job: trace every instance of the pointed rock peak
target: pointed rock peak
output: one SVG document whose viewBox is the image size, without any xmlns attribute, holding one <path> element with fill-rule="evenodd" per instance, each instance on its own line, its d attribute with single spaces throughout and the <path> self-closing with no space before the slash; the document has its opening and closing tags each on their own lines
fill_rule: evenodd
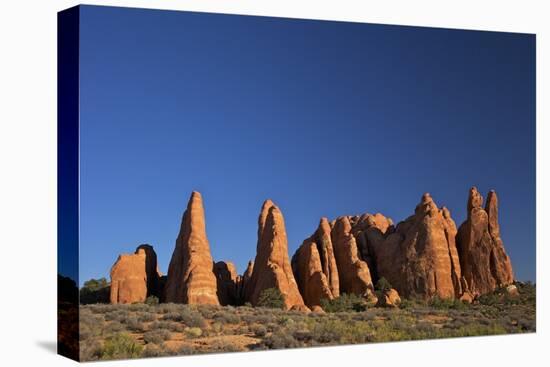
<svg viewBox="0 0 550 367">
<path fill-rule="evenodd" d="M 187 208 L 188 210 L 192 208 L 200 208 L 202 211 L 203 205 L 202 196 L 199 192 L 195 191 L 193 191 L 189 199 Z"/>
<path fill-rule="evenodd" d="M 492 190 L 488 193 L 485 210 L 488 216 L 489 230 L 493 237 L 500 237 L 499 225 L 498 218 L 498 200 L 496 192 Z"/>
<path fill-rule="evenodd" d="M 467 208 L 469 213 L 472 209 L 477 208 L 481 208 L 483 203 L 483 199 L 482 195 L 478 192 L 477 188 L 475 186 L 470 189 L 469 193 L 468 204 Z"/>
<path fill-rule="evenodd" d="M 254 265 L 254 261 L 250 260 L 247 265 L 247 267 L 244 273 L 244 276 L 248 275 L 249 277 L 252 274 Z"/>
<path fill-rule="evenodd" d="M 424 193 L 421 199 L 421 201 L 417 206 L 415 210 L 415 214 L 420 214 L 418 213 L 425 214 L 423 213 L 433 212 L 437 211 L 437 206 L 429 193 Z"/>
<path fill-rule="evenodd" d="M 451 219 L 451 214 L 448 208 L 444 206 L 441 209 L 443 216 L 446 219 Z"/>
<path fill-rule="evenodd" d="M 267 217 L 271 209 L 271 208 L 276 207 L 272 200 L 268 199 L 266 200 L 265 200 L 262 206 L 258 220 L 258 240 L 260 240 L 262 234 L 264 229 Z M 259 246 L 259 241 L 258 244 Z M 259 249 L 258 247 L 257 250 Z"/>
<path fill-rule="evenodd" d="M 481 195 L 473 187 L 470 191 L 468 206 L 468 219 L 460 226 L 457 237 L 462 272 L 472 294 L 477 295 L 493 291 L 497 286 L 512 284 L 514 277 L 511 262 L 505 251 L 499 228 L 498 217 L 498 199 L 495 191 L 491 190 L 486 199 L 485 210 L 481 206 L 483 201 Z"/>
<path fill-rule="evenodd" d="M 487 196 L 486 205 L 485 209 L 488 213 L 493 209 L 497 209 L 498 207 L 498 201 L 497 192 L 496 194 L 495 190 L 490 190 Z"/>
<path fill-rule="evenodd" d="M 263 204 L 262 207 L 261 211 L 267 211 L 270 207 L 275 206 L 274 202 L 270 199 L 266 199 Z"/>
<path fill-rule="evenodd" d="M 421 203 L 426 204 L 430 202 L 433 202 L 433 200 L 430 194 L 431 193 L 424 193 L 421 200 Z"/>
<path fill-rule="evenodd" d="M 373 215 L 372 214 L 368 214 L 368 215 L 364 221 L 366 225 L 365 229 L 373 228 L 377 228 L 379 230 L 383 233 L 386 233 L 389 227 L 393 225 L 393 222 L 391 218 L 387 217 L 380 213 L 377 213 Z"/>
<path fill-rule="evenodd" d="M 213 271 L 213 261 L 210 251 L 210 247 L 206 232 L 205 216 L 202 197 L 196 190 L 191 195 L 180 227 L 180 231 L 176 240 L 176 245 L 169 266 L 165 294 L 167 302 L 197 304 L 219 304 L 217 293 L 216 277 Z"/>
<path fill-rule="evenodd" d="M 268 199 L 262 207 L 259 220 L 257 252 L 251 279 L 250 284 L 245 291 L 246 295 L 246 299 L 254 305 L 258 302 L 261 292 L 269 288 L 278 288 L 283 296 L 286 308 L 289 309 L 295 305 L 303 306 L 304 304 L 293 275 L 288 253 L 288 243 L 283 215 L 279 209 Z"/>
<path fill-rule="evenodd" d="M 350 232 L 352 227 L 351 224 L 350 220 L 348 216 L 341 216 L 343 217 L 338 217 L 335 222 L 334 227 L 335 230 L 343 232 L 348 233 Z"/>
<path fill-rule="evenodd" d="M 330 224 L 327 218 L 326 217 L 322 217 L 320 220 L 318 228 L 318 234 L 321 235 L 326 235 L 330 236 L 331 228 Z"/>
</svg>

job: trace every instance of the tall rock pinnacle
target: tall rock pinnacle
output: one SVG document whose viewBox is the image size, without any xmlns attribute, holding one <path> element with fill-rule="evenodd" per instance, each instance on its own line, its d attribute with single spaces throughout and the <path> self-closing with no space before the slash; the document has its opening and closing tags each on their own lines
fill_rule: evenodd
<svg viewBox="0 0 550 367">
<path fill-rule="evenodd" d="M 365 261 L 361 260 L 356 240 L 352 233 L 352 226 L 349 217 L 345 216 L 337 219 L 331 232 L 331 236 L 335 258 L 338 269 L 339 285 L 339 289 L 341 293 L 352 293 L 362 296 L 366 296 L 369 292 L 374 290 L 371 274 L 368 265 Z"/>
<path fill-rule="evenodd" d="M 277 206 L 270 200 L 266 200 L 263 205 L 261 211 L 258 221 L 258 235 L 257 252 L 251 277 L 246 286 L 246 300 L 256 305 L 262 291 L 269 288 L 277 288 L 283 296 L 286 309 L 306 309 L 301 295 L 294 277 L 288 255 L 288 246 L 285 225 L 283 215 Z"/>
<path fill-rule="evenodd" d="M 472 187 L 469 191 L 467 220 L 461 225 L 458 231 L 457 242 L 463 276 L 473 296 L 493 291 L 497 286 L 511 284 L 514 279 L 513 272 L 510 260 L 504 249 L 498 221 L 498 199 L 495 191 L 490 191 L 487 198 L 485 210 L 482 206 L 483 198 L 476 188 Z"/>
<path fill-rule="evenodd" d="M 197 304 L 219 304 L 217 293 L 217 283 L 215 274 L 213 270 L 213 263 L 208 240 L 206 235 L 205 218 L 202 198 L 199 192 L 193 192 L 188 203 L 187 208 L 183 216 L 179 234 L 176 241 L 176 245 L 169 265 L 167 281 L 165 288 L 165 296 L 166 302 Z"/>
<path fill-rule="evenodd" d="M 307 306 L 313 309 L 316 306 L 320 306 L 322 299 L 332 299 L 339 296 L 339 278 L 330 235 L 330 226 L 326 218 L 322 218 L 318 228 L 314 234 L 303 242 L 292 258 L 292 268 L 301 293 Z"/>
</svg>

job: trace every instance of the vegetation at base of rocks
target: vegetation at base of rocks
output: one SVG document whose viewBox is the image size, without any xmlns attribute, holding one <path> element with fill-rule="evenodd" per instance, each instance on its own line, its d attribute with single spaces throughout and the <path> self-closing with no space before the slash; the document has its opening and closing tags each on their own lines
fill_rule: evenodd
<svg viewBox="0 0 550 367">
<path fill-rule="evenodd" d="M 359 296 L 352 294 L 343 293 L 338 297 L 331 300 L 325 299 L 321 299 L 321 306 L 325 312 L 333 313 L 336 312 L 350 312 L 354 311 L 359 312 L 365 311 L 367 307 L 365 300 Z"/>
<path fill-rule="evenodd" d="M 154 330 L 148 331 L 143 334 L 143 339 L 146 344 L 160 344 L 167 340 L 171 339 L 171 333 L 169 330 L 163 329 L 156 329 Z"/>
<path fill-rule="evenodd" d="M 443 299 L 436 296 L 428 302 L 429 306 L 434 308 L 437 309 L 450 309 L 463 310 L 469 308 L 470 304 L 457 299 Z"/>
<path fill-rule="evenodd" d="M 80 303 L 83 304 L 108 303 L 110 294 L 110 285 L 108 281 L 104 277 L 97 279 L 91 279 L 84 282 L 83 287 L 79 290 Z"/>
<path fill-rule="evenodd" d="M 387 291 L 393 288 L 389 281 L 384 277 L 381 277 L 376 283 L 375 289 L 382 292 Z"/>
<path fill-rule="evenodd" d="M 280 309 L 284 308 L 284 299 L 279 289 L 275 288 L 267 288 L 260 292 L 257 303 L 257 306 L 260 307 Z"/>
<path fill-rule="evenodd" d="M 532 332 L 536 331 L 536 315 L 535 311 L 536 291 L 535 286 L 529 283 L 516 283 L 520 296 L 510 296 L 503 288 L 480 298 L 472 304 L 459 304 L 454 301 L 434 299 L 428 302 L 417 299 L 404 299 L 399 308 L 370 307 L 366 309 L 357 310 L 352 305 L 360 298 L 343 294 L 340 298 L 324 304 L 326 313 L 307 313 L 273 308 L 242 306 L 238 307 L 209 305 L 197 306 L 177 304 L 137 304 L 125 305 L 93 304 L 80 306 L 80 354 L 83 361 L 110 359 L 167 356 L 315 346 L 395 341 Z"/>
<path fill-rule="evenodd" d="M 151 296 L 147 297 L 144 303 L 151 306 L 160 304 L 159 303 L 159 298 L 155 296 Z"/>
<path fill-rule="evenodd" d="M 101 351 L 101 359 L 121 359 L 136 358 L 141 356 L 143 348 L 143 346 L 137 343 L 130 335 L 123 333 L 119 333 L 109 337 L 105 340 L 104 345 Z"/>
</svg>

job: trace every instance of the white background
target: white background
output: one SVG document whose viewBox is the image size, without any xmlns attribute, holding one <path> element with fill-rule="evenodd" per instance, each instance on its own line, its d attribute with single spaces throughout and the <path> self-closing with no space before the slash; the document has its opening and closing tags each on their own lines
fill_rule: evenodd
<svg viewBox="0 0 550 367">
<path fill-rule="evenodd" d="M 0 3 L 0 293 L 0 364 L 4 366 L 70 365 L 75 363 L 55 354 L 56 326 L 56 12 L 78 3 L 73 1 L 43 0 L 39 1 L 5 0 Z M 371 365 L 475 366 L 538 365 L 548 362 L 549 337 L 548 270 L 540 266 L 548 261 L 548 222 L 549 194 L 548 159 L 549 155 L 548 100 L 549 35 L 549 10 L 543 8 L 546 1 L 405 1 L 290 1 L 283 0 L 243 1 L 175 1 L 90 1 L 94 4 L 114 5 L 335 20 L 350 20 L 364 22 L 537 33 L 537 334 L 381 344 L 296 350 L 137 360 L 129 362 L 105 362 L 100 365 L 170 366 L 181 365 L 202 366 L 295 365 L 340 366 L 344 363 Z M 521 213 L 517 213 L 517 220 L 521 223 Z"/>
</svg>

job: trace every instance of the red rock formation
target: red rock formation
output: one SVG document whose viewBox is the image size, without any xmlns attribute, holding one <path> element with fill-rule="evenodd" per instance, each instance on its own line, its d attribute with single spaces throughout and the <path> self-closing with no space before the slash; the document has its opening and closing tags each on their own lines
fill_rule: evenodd
<svg viewBox="0 0 550 367">
<path fill-rule="evenodd" d="M 392 220 L 379 213 L 373 214 L 366 213 L 359 217 L 349 217 L 352 227 L 351 231 L 356 240 L 360 257 L 364 261 L 368 264 L 372 279 L 379 279 L 376 269 L 376 263 L 374 259 L 374 254 L 368 243 L 368 235 L 375 236 L 377 241 L 381 241 L 387 234 L 392 233 L 394 229 Z"/>
<path fill-rule="evenodd" d="M 110 302 L 114 304 L 123 303 L 132 303 L 145 301 L 146 297 L 156 291 L 154 287 L 158 287 L 158 275 L 156 267 L 156 255 L 152 247 L 148 245 L 140 245 L 134 254 L 121 254 L 111 269 L 110 275 L 111 277 Z"/>
<path fill-rule="evenodd" d="M 492 190 L 488 196 L 485 209 L 482 208 L 483 198 L 476 188 L 472 187 L 469 191 L 467 220 L 459 227 L 457 239 L 462 273 L 471 293 L 475 295 L 491 292 L 499 286 L 511 284 L 514 280 L 511 262 L 504 249 L 498 221 L 498 201 L 496 193 Z"/>
<path fill-rule="evenodd" d="M 321 260 L 316 243 L 305 241 L 299 248 L 292 259 L 292 266 L 299 289 L 306 305 L 310 308 L 316 306 L 320 306 L 321 299 L 328 299 L 330 300 L 334 298 L 329 286 L 327 277 L 323 272 Z"/>
<path fill-rule="evenodd" d="M 288 255 L 288 246 L 285 226 L 282 214 L 278 207 L 274 205 L 271 200 L 267 200 L 262 207 L 258 222 L 258 238 L 257 251 L 252 274 L 247 286 L 246 296 L 246 300 L 256 306 L 260 293 L 264 290 L 270 288 L 277 288 L 283 296 L 286 309 L 305 309 L 304 303 L 293 275 Z"/>
<path fill-rule="evenodd" d="M 234 263 L 220 261 L 214 264 L 214 271 L 216 275 L 217 282 L 218 296 L 221 305 L 237 305 L 239 301 L 237 286 L 239 279 Z"/>
<path fill-rule="evenodd" d="M 136 254 L 140 249 L 145 252 L 146 256 L 146 265 L 147 287 L 147 296 L 154 296 L 159 297 L 161 292 L 160 281 L 161 276 L 162 278 L 162 273 L 159 271 L 157 261 L 157 256 L 152 246 L 148 244 L 141 244 L 136 250 Z"/>
<path fill-rule="evenodd" d="M 340 287 L 339 276 L 331 236 L 331 227 L 326 217 L 321 218 L 319 226 L 315 234 L 315 242 L 320 255 L 322 270 L 327 279 L 329 288 L 333 296 L 337 298 L 340 294 Z"/>
<path fill-rule="evenodd" d="M 330 235 L 330 226 L 326 218 L 322 218 L 318 228 L 314 234 L 303 242 L 292 258 L 292 266 L 296 281 L 305 303 L 310 308 L 316 306 L 320 306 L 321 299 L 332 299 L 339 296 L 339 278 Z"/>
<path fill-rule="evenodd" d="M 208 240 L 206 235 L 205 220 L 202 198 L 199 192 L 193 192 L 182 220 L 181 226 L 169 267 L 165 293 L 166 302 L 196 304 L 219 304 L 217 293 L 217 283 L 213 268 L 213 263 Z"/>
<path fill-rule="evenodd" d="M 247 298 L 247 294 L 251 292 L 250 288 L 251 288 L 250 280 L 252 276 L 253 271 L 254 263 L 253 261 L 249 261 L 246 269 L 242 276 L 240 276 L 237 282 L 237 286 L 239 298 L 239 303 L 244 303 L 245 299 Z"/>
<path fill-rule="evenodd" d="M 416 207 L 415 214 L 398 224 L 395 230 L 385 236 L 379 230 L 367 230 L 369 249 L 374 254 L 378 276 L 386 278 L 399 293 L 407 297 L 414 296 L 429 298 L 436 296 L 443 298 L 450 298 L 459 297 L 462 293 L 461 280 L 461 270 L 455 243 L 456 227 L 446 207 L 439 210 L 429 194 L 424 194 L 421 203 Z"/>
<path fill-rule="evenodd" d="M 381 295 L 378 299 L 377 302 L 377 306 L 380 307 L 389 307 L 394 308 L 398 307 L 401 302 L 401 298 L 396 290 L 392 288 L 392 289 L 387 290 L 383 291 Z"/>
<path fill-rule="evenodd" d="M 334 253 L 338 270 L 340 286 L 339 288 L 341 293 L 353 293 L 362 296 L 367 296 L 369 292 L 373 290 L 372 280 L 369 268 L 366 262 L 362 261 L 359 257 L 358 250 L 355 238 L 351 232 L 352 228 L 349 217 L 339 217 L 334 224 L 331 234 L 331 238 L 334 249 Z"/>
</svg>

